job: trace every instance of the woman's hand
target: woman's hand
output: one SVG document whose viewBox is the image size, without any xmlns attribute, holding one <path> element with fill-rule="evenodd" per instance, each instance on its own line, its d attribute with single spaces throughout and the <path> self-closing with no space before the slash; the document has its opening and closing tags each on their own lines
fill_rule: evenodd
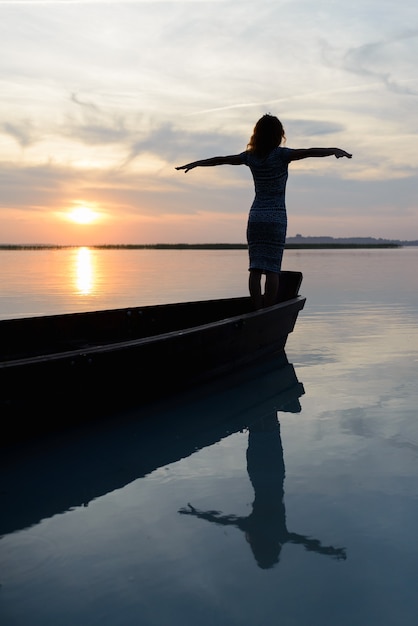
<svg viewBox="0 0 418 626">
<path fill-rule="evenodd" d="M 190 163 L 188 164 L 176 167 L 175 169 L 178 170 L 184 170 L 186 174 L 187 172 L 195 167 L 195 165 L 194 163 Z"/>
<path fill-rule="evenodd" d="M 336 148 L 334 154 L 337 159 L 340 158 L 344 157 L 348 158 L 352 158 L 352 154 L 349 153 L 341 149 Z"/>
</svg>

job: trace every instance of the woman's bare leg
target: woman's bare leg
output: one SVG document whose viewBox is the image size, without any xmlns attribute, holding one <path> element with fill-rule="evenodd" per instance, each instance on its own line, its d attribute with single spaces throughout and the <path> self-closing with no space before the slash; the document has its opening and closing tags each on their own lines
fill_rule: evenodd
<svg viewBox="0 0 418 626">
<path fill-rule="evenodd" d="M 278 290 L 279 284 L 279 274 L 274 272 L 266 272 L 266 278 L 264 300 L 264 306 L 266 307 L 271 306 L 277 303 Z"/>
<path fill-rule="evenodd" d="M 261 288 L 261 283 L 262 271 L 258 270 L 251 269 L 249 275 L 249 290 L 252 301 L 255 309 L 257 310 L 263 308 L 263 298 Z"/>
</svg>

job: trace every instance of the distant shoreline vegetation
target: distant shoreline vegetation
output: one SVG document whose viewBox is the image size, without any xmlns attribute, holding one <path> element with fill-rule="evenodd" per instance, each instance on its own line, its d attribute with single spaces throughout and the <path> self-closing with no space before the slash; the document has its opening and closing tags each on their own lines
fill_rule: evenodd
<svg viewBox="0 0 418 626">
<path fill-rule="evenodd" d="M 138 249 L 175 250 L 231 250 L 248 249 L 247 244 L 210 243 L 206 244 L 187 244 L 183 243 L 173 244 L 113 244 L 91 245 L 69 245 L 47 244 L 0 244 L 0 250 L 6 251 L 19 250 L 53 250 L 79 248 L 85 247 L 85 248 L 105 250 L 131 250 Z M 407 246 L 418 246 L 418 241 L 383 241 L 368 242 L 352 241 L 318 241 L 314 242 L 304 241 L 295 242 L 294 240 L 286 241 L 285 249 L 364 249 L 387 248 L 397 248 Z"/>
<path fill-rule="evenodd" d="M 0 244 L 0 250 L 34 250 L 83 248 L 110 250 L 154 249 L 167 250 L 239 250 L 248 248 L 247 243 L 221 243 L 178 243 L 174 244 L 168 243 L 142 244 L 108 244 L 92 245 L 84 244 L 64 245 L 39 243 L 35 244 Z M 396 248 L 410 246 L 418 246 L 418 240 L 412 241 L 365 237 L 336 238 L 329 236 L 305 236 L 299 234 L 286 238 L 286 249 L 342 249 L 371 248 Z"/>
</svg>

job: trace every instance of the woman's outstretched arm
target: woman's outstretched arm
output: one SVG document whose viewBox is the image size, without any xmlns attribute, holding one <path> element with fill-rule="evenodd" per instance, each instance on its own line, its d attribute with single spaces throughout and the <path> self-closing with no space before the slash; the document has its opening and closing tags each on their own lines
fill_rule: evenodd
<svg viewBox="0 0 418 626">
<path fill-rule="evenodd" d="M 352 158 L 352 154 L 338 148 L 310 148 L 306 149 L 290 149 L 290 161 L 299 160 L 312 157 L 323 157 L 334 156 L 337 158 L 345 157 L 348 158 Z"/>
<path fill-rule="evenodd" d="M 237 154 L 236 155 L 222 156 L 218 156 L 189 163 L 175 168 L 177 170 L 185 170 L 185 173 L 192 169 L 196 167 L 204 167 L 222 165 L 226 164 L 233 165 L 242 165 L 242 159 L 241 155 Z"/>
</svg>

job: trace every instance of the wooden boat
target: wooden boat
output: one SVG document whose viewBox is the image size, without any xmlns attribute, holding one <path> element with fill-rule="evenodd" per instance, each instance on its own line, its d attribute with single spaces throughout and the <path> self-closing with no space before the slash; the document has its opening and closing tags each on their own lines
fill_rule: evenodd
<svg viewBox="0 0 418 626">
<path fill-rule="evenodd" d="M 107 411 L 127 405 L 140 404 L 235 370 L 246 364 L 258 361 L 284 348 L 288 336 L 293 330 L 299 312 L 305 304 L 305 298 L 298 294 L 303 275 L 298 272 L 282 272 L 277 305 L 256 311 L 252 310 L 250 298 L 244 297 L 71 314 L 16 319 L 0 321 L 0 415 L 13 417 L 14 429 L 37 428 L 37 421 L 26 416 L 40 410 L 41 415 L 51 414 L 55 421 L 84 421 L 90 413 Z"/>
</svg>

